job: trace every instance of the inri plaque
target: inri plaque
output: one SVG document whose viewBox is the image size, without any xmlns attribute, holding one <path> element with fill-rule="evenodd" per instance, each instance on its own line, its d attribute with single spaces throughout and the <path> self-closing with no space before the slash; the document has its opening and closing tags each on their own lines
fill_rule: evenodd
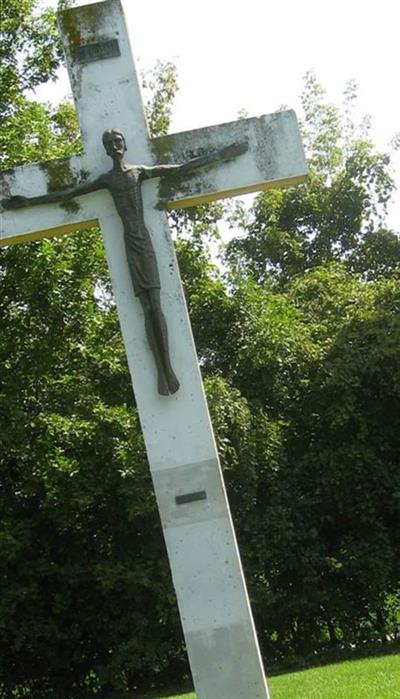
<svg viewBox="0 0 400 699">
<path fill-rule="evenodd" d="M 90 62 L 117 57 L 121 55 L 117 38 L 111 40 L 104 41 L 83 45 L 78 47 L 76 53 L 76 58 L 79 63 L 83 63 Z"/>
</svg>

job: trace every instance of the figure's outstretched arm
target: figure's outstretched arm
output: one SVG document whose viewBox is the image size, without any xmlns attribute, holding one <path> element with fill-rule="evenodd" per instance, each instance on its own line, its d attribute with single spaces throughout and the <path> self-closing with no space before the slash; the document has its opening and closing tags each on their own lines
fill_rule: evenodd
<svg viewBox="0 0 400 699">
<path fill-rule="evenodd" d="M 229 160 L 241 155 L 248 150 L 248 141 L 231 144 L 229 146 L 215 150 L 193 158 L 182 164 L 168 164 L 151 167 L 143 166 L 146 178 L 152 178 L 166 176 L 173 173 L 180 175 L 208 165 Z"/>
<path fill-rule="evenodd" d="M 170 174 L 174 172 L 178 172 L 182 166 L 179 164 L 162 164 L 164 165 L 148 166 L 141 166 L 146 179 L 150 179 L 164 176 Z"/>
<path fill-rule="evenodd" d="M 54 203 L 60 202 L 71 199 L 75 197 L 105 188 L 105 185 L 101 177 L 91 182 L 86 182 L 69 189 L 55 191 L 42 195 L 34 197 L 28 197 L 17 195 L 1 200 L 1 204 L 4 209 L 13 210 L 41 204 Z"/>
</svg>

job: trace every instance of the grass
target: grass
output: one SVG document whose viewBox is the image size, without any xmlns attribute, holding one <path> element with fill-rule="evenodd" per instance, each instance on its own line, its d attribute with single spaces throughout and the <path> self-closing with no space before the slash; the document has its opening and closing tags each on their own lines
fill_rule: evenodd
<svg viewBox="0 0 400 699">
<path fill-rule="evenodd" d="M 320 667 L 277 676 L 270 678 L 268 683 L 272 699 L 400 699 L 400 654 L 375 657 L 359 660 L 346 661 Z M 194 693 L 165 697 L 161 696 L 157 699 L 195 699 Z"/>
</svg>

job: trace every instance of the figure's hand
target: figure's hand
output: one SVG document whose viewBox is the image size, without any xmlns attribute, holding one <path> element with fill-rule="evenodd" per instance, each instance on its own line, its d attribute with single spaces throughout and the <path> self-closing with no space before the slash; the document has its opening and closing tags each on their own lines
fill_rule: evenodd
<svg viewBox="0 0 400 699">
<path fill-rule="evenodd" d="M 26 197 L 17 195 L 6 199 L 1 200 L 1 203 L 4 209 L 13 210 L 23 208 L 29 206 L 29 199 Z"/>
</svg>

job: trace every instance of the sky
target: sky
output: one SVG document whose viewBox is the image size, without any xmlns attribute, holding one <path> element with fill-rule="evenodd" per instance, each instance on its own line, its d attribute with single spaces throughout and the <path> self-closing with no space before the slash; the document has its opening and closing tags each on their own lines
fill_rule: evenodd
<svg viewBox="0 0 400 699">
<path fill-rule="evenodd" d="M 239 3 L 227 0 L 122 0 L 130 30 L 132 47 L 138 68 L 144 70 L 151 68 L 158 59 L 174 61 L 178 71 L 179 90 L 174 107 L 171 131 L 175 132 L 234 120 L 243 110 L 249 117 L 271 113 L 284 105 L 301 113 L 299 98 L 305 73 L 312 69 L 332 102 L 339 106 L 347 81 L 355 80 L 358 86 L 358 116 L 372 115 L 372 136 L 379 148 L 386 150 L 395 133 L 400 131 L 399 47 L 400 4 L 394 0 L 381 0 L 373 3 L 368 0 L 338 0 L 334 3 L 321 0 L 274 0 L 249 0 Z M 389 213 L 389 225 L 400 231 L 400 191 L 398 191 Z M 71 92 L 65 76 L 53 90 L 53 99 L 58 99 Z M 396 183 L 400 190 L 400 155 L 398 151 L 393 160 Z M 57 0 L 42 0 L 42 5 L 55 5 Z M 76 5 L 88 4 L 88 0 L 78 0 Z"/>
</svg>

